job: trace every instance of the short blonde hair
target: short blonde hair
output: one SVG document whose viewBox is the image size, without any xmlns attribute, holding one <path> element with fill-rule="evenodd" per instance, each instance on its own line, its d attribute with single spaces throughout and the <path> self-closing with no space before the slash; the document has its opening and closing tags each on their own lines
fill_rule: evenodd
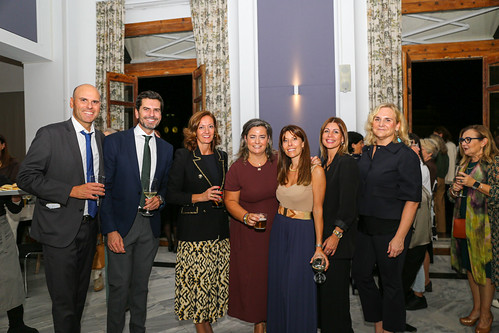
<svg viewBox="0 0 499 333">
<path fill-rule="evenodd" d="M 461 129 L 459 137 L 461 138 L 466 131 L 471 130 L 475 131 L 480 137 L 480 141 L 486 138 L 487 142 L 483 147 L 483 153 L 479 161 L 483 161 L 487 163 L 493 163 L 494 159 L 499 153 L 497 148 L 493 137 L 489 129 L 482 125 L 471 125 Z M 465 154 L 461 144 L 459 146 L 460 153 L 462 157 L 459 165 L 462 167 L 468 165 L 471 160 L 471 157 L 466 155 Z"/>
<path fill-rule="evenodd" d="M 383 108 L 389 108 L 394 112 L 395 116 L 396 123 L 400 125 L 399 129 L 394 137 L 392 142 L 396 143 L 400 141 L 404 143 L 405 145 L 410 146 L 410 140 L 408 134 L 408 130 L 407 123 L 403 115 L 395 104 L 391 103 L 382 103 L 376 107 L 373 111 L 369 113 L 367 121 L 365 127 L 366 132 L 365 143 L 367 145 L 374 145 L 376 142 L 376 138 L 372 130 L 373 126 L 372 125 L 375 117 L 379 112 Z"/>
<path fill-rule="evenodd" d="M 420 140 L 421 144 L 421 147 L 426 150 L 427 153 L 431 154 L 432 158 L 435 158 L 439 150 L 438 147 L 437 143 L 432 139 L 428 138 L 425 138 Z"/>
</svg>

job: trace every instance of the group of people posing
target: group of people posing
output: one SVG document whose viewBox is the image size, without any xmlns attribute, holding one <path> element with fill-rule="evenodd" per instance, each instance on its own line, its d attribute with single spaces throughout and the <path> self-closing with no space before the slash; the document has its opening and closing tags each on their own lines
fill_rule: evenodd
<svg viewBox="0 0 499 333">
<path fill-rule="evenodd" d="M 278 136 L 278 152 L 273 149 L 271 125 L 264 120 L 252 119 L 243 126 L 237 160 L 229 167 L 227 154 L 217 147 L 221 141 L 215 116 L 207 111 L 194 113 L 184 131 L 184 148 L 177 149 L 173 159 L 173 147 L 153 134 L 161 119 L 163 100 L 159 94 L 148 90 L 138 95 L 135 111 L 137 127 L 105 137 L 93 127 L 100 108 L 100 96 L 94 86 L 82 85 L 75 89 L 70 102 L 73 114 L 70 120 L 40 128 L 20 169 L 17 181 L 22 189 L 37 196 L 31 235 L 43 244 L 47 284 L 51 298 L 55 332 L 79 332 L 99 225 L 107 245 L 107 271 L 109 287 L 107 332 L 122 332 L 125 324 L 125 311 L 130 310 L 130 332 L 144 332 L 149 278 L 159 242 L 160 226 L 160 209 L 169 204 L 179 205 L 177 262 L 175 268 L 175 312 L 180 320 L 193 320 L 197 332 L 212 332 L 211 324 L 226 314 L 254 324 L 256 333 L 307 332 L 353 332 L 349 300 L 351 277 L 359 292 L 365 320 L 374 323 L 375 333 L 405 331 L 405 293 L 403 280 L 404 262 L 414 231 L 413 223 L 424 198 L 422 159 L 414 153 L 404 117 L 394 104 L 381 104 L 369 114 L 362 153 L 350 156 L 347 127 L 339 117 L 332 117 L 324 121 L 319 134 L 320 156 L 312 158 L 306 133 L 296 125 L 284 126 Z M 491 319 L 489 298 L 481 290 L 490 290 L 499 267 L 492 265 L 491 227 L 497 219 L 497 202 L 499 157 L 489 132 L 482 125 L 464 129 L 460 137 L 463 171 L 449 190 L 456 202 L 456 215 L 465 212 L 466 240 L 456 240 L 452 250 L 462 258 L 452 263 L 467 268 L 475 303 L 470 315 L 460 321 L 465 325 L 479 323 L 477 328 L 484 327 Z M 311 263 L 319 258 L 325 266 L 326 282 L 316 285 Z M 486 206 L 496 209 L 489 219 Z M 464 191 L 465 200 L 455 194 Z"/>
</svg>

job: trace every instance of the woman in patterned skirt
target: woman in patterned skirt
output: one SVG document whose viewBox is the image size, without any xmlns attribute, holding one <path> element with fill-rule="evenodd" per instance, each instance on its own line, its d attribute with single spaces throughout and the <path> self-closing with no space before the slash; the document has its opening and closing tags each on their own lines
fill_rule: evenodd
<svg viewBox="0 0 499 333">
<path fill-rule="evenodd" d="M 460 168 L 455 181 L 449 189 L 449 193 L 451 200 L 455 201 L 453 235 L 451 242 L 451 264 L 456 270 L 466 271 L 473 298 L 473 307 L 468 316 L 460 318 L 460 323 L 465 326 L 473 326 L 477 324 L 475 332 L 480 333 L 489 333 L 493 320 L 491 305 L 495 291 L 495 287 L 491 280 L 492 260 L 491 225 L 488 214 L 488 203 L 491 193 L 491 170 L 498 152 L 490 131 L 482 125 L 472 125 L 461 130 L 459 141 L 460 145 L 461 160 L 459 164 Z M 460 234 L 458 231 L 458 222 L 464 220 L 464 225 Z"/>
<path fill-rule="evenodd" d="M 230 221 L 230 238 L 231 248 L 229 290 L 229 302 L 228 315 L 254 324 L 254 333 L 264 333 L 267 314 L 267 290 L 269 238 L 273 220 L 276 213 L 278 205 L 276 197 L 277 179 L 277 160 L 272 147 L 272 128 L 267 122 L 259 119 L 251 119 L 243 127 L 238 160 L 232 165 L 227 174 L 224 197 L 227 208 L 232 217 Z M 258 224 L 262 213 L 267 214 L 266 226 L 262 229 Z"/>
<path fill-rule="evenodd" d="M 215 148 L 220 142 L 215 117 L 208 111 L 194 113 L 189 121 L 188 126 L 184 131 L 184 149 L 178 149 L 170 172 L 167 197 L 167 203 L 181 205 L 178 221 L 178 234 L 179 240 L 177 258 L 175 269 L 175 312 L 180 320 L 192 319 L 198 332 L 212 332 L 211 323 L 226 314 L 228 301 L 229 256 L 230 250 L 228 216 L 222 200 L 222 189 L 224 185 L 227 166 L 227 154 Z"/>
</svg>

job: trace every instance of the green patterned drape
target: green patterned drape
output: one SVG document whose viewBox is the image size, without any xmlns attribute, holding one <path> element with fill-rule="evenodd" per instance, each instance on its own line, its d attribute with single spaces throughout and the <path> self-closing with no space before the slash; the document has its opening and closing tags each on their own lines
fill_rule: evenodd
<svg viewBox="0 0 499 333">
<path fill-rule="evenodd" d="M 402 49 L 401 24 L 401 0 L 367 0 L 368 31 L 369 77 L 369 97 L 371 110 L 378 105 L 385 102 L 391 102 L 395 104 L 402 110 L 403 102 L 402 69 L 401 59 Z"/>
<path fill-rule="evenodd" d="M 125 0 L 109 0 L 96 2 L 97 29 L 96 38 L 97 49 L 96 60 L 96 86 L 101 95 L 101 112 L 96 122 L 96 126 L 101 129 L 107 128 L 106 121 L 107 117 L 106 112 L 107 108 L 106 83 L 106 72 L 114 72 L 123 73 L 124 69 L 124 30 Z M 123 129 L 124 125 L 124 118 L 123 113 L 118 107 L 111 110 L 111 127 L 117 129 Z M 110 87 L 113 99 L 118 99 L 123 94 L 121 85 L 114 85 Z"/>
<path fill-rule="evenodd" d="M 206 68 L 206 105 L 208 110 L 214 113 L 218 123 L 218 129 L 222 141 L 221 148 L 228 153 L 230 159 L 232 156 L 232 136 L 231 115 L 230 92 L 229 69 L 228 37 L 227 16 L 227 0 L 191 0 L 191 6 L 193 29 L 196 47 L 198 65 L 205 64 Z"/>
</svg>

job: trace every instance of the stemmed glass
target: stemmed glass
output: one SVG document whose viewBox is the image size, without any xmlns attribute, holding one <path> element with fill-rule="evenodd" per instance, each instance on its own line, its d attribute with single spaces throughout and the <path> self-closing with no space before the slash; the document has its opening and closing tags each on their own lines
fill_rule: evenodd
<svg viewBox="0 0 499 333">
<path fill-rule="evenodd" d="M 458 182 L 457 177 L 458 176 L 460 171 L 464 171 L 459 167 L 461 166 L 457 166 L 456 169 L 454 181 L 455 182 L 457 183 Z M 457 193 L 459 194 L 455 197 L 458 197 L 463 198 L 467 196 L 465 195 L 463 195 L 463 190 L 461 190 Z M 464 185 L 462 184 L 461 184 L 462 186 Z"/>
<path fill-rule="evenodd" d="M 314 280 L 317 284 L 321 284 L 325 282 L 326 278 L 325 274 L 323 273 L 325 269 L 325 261 L 323 258 L 317 257 L 319 258 L 315 258 L 312 262 L 312 269 L 315 271 Z"/>
<path fill-rule="evenodd" d="M 152 178 L 154 179 L 148 179 L 143 189 L 144 196 L 148 199 L 150 199 L 157 195 L 158 189 L 158 182 L 156 178 Z M 142 213 L 142 217 L 143 216 L 149 217 L 154 215 L 147 209 L 146 212 Z"/>
</svg>

